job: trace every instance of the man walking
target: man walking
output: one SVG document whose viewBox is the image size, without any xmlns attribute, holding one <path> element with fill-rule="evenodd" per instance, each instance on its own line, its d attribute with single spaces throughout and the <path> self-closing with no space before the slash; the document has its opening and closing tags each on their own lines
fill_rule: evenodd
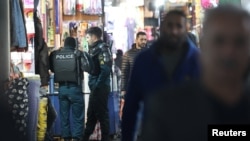
<svg viewBox="0 0 250 141">
<path fill-rule="evenodd" d="M 135 60 L 134 67 L 132 71 L 125 98 L 125 103 L 123 112 L 122 125 L 122 141 L 133 141 L 135 136 L 136 130 L 137 120 L 136 120 L 139 109 L 140 103 L 146 99 L 152 91 L 154 91 L 163 87 L 169 87 L 179 85 L 185 81 L 199 77 L 198 53 L 199 54 L 197 47 L 187 38 L 187 31 L 186 27 L 187 19 L 185 13 L 181 11 L 177 10 L 173 10 L 168 12 L 165 16 L 160 28 L 160 38 L 148 49 L 140 53 Z M 145 109 L 148 105 L 144 103 Z"/>
<path fill-rule="evenodd" d="M 136 36 L 136 43 L 133 44 L 131 49 L 127 51 L 124 55 L 122 59 L 122 76 L 121 87 L 122 99 L 121 103 L 120 116 L 122 115 L 122 112 L 124 100 L 124 96 L 126 93 L 127 88 L 128 86 L 129 80 L 132 70 L 134 62 L 135 57 L 143 50 L 146 49 L 147 39 L 146 33 L 144 32 L 138 32 Z"/>
</svg>

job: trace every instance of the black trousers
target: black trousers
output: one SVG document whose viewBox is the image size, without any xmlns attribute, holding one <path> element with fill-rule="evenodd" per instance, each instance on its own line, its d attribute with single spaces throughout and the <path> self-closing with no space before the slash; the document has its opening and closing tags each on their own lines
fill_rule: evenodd
<svg viewBox="0 0 250 141">
<path fill-rule="evenodd" d="M 100 123 L 102 136 L 102 141 L 107 141 L 109 137 L 109 122 L 108 103 L 108 98 L 110 91 L 110 87 L 108 86 L 103 86 L 100 88 L 98 88 L 92 91 L 91 92 L 89 99 L 89 101 L 87 113 L 87 121 L 85 130 L 84 139 L 86 141 L 90 138 L 89 137 L 93 132 L 95 128 L 97 121 L 101 122 Z"/>
</svg>

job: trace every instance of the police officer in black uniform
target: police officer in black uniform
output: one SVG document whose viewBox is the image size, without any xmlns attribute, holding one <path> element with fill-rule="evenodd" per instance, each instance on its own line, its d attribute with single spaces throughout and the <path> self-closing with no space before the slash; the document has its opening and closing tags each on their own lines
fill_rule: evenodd
<svg viewBox="0 0 250 141">
<path fill-rule="evenodd" d="M 61 135 L 64 139 L 64 141 L 71 141 L 72 138 L 74 141 L 78 141 L 82 140 L 83 136 L 84 124 L 84 107 L 85 109 L 84 102 L 84 96 L 82 92 L 82 85 L 83 75 L 84 67 L 83 69 L 84 64 L 88 63 L 88 60 L 85 60 L 87 54 L 86 52 L 82 52 L 76 49 L 77 46 L 75 38 L 71 37 L 67 37 L 64 43 L 64 47 L 51 53 L 50 58 L 50 66 L 51 70 L 55 75 L 55 82 L 59 82 L 59 101 L 60 107 L 61 129 Z M 72 118 L 73 122 L 72 131 L 70 129 L 70 121 L 69 117 L 70 113 L 70 108 L 72 111 Z"/>
<path fill-rule="evenodd" d="M 94 71 L 90 74 L 89 81 L 89 87 L 91 91 L 90 97 L 89 98 L 89 102 L 87 114 L 87 120 L 85 132 L 84 137 L 84 141 L 88 141 L 90 136 L 93 132 L 95 128 L 97 121 L 97 119 L 100 123 L 101 127 L 101 131 L 102 141 L 106 141 L 109 140 L 109 129 L 108 106 L 108 96 L 110 92 L 110 76 L 112 64 L 112 58 L 111 54 L 110 49 L 101 39 L 102 34 L 102 30 L 98 27 L 93 27 L 89 28 L 86 35 L 89 46 L 89 53 L 94 63 Z"/>
</svg>

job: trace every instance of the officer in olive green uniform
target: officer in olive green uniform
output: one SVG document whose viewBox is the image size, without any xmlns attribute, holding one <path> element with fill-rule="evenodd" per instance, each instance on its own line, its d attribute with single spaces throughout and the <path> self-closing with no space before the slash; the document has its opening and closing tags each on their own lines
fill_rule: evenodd
<svg viewBox="0 0 250 141">
<path fill-rule="evenodd" d="M 100 28 L 98 27 L 91 27 L 87 32 L 87 39 L 89 46 L 89 53 L 94 63 L 94 68 L 92 72 L 90 73 L 89 82 L 89 87 L 91 91 L 90 97 L 89 98 L 89 102 L 87 114 L 87 120 L 85 132 L 84 137 L 84 141 L 88 141 L 89 137 L 93 132 L 95 128 L 97 121 L 99 121 L 101 126 L 102 140 L 102 141 L 106 141 L 109 140 L 109 128 L 108 105 L 108 96 L 110 92 L 110 75 L 112 64 L 112 58 L 110 50 L 108 46 L 101 40 L 102 32 Z"/>
</svg>

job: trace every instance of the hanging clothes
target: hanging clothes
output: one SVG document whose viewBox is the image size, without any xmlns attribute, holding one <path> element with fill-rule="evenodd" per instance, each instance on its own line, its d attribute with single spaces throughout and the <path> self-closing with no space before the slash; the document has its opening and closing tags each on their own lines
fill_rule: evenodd
<svg viewBox="0 0 250 141">
<path fill-rule="evenodd" d="M 25 24 L 24 13 L 22 0 L 10 0 L 11 22 L 11 46 L 14 47 L 22 48 L 26 48 L 28 47 L 27 38 L 27 34 Z"/>
<path fill-rule="evenodd" d="M 27 119 L 28 111 L 28 95 L 27 88 L 29 84 L 28 80 L 25 78 L 23 78 L 19 77 L 21 78 L 16 78 L 11 81 L 10 82 L 6 91 L 5 92 L 5 100 L 8 101 L 8 105 L 10 108 L 11 113 L 12 111 L 12 116 L 15 123 L 15 127 L 14 128 L 18 131 L 18 135 L 19 139 L 23 141 L 27 140 L 27 131 L 28 117 Z"/>
<path fill-rule="evenodd" d="M 76 7 L 77 11 L 82 12 L 83 12 L 83 6 L 84 0 L 77 0 L 76 3 Z"/>
<path fill-rule="evenodd" d="M 48 47 L 43 37 L 43 31 L 41 21 L 37 15 L 37 11 L 35 7 L 34 11 L 34 15 L 35 33 L 34 45 L 35 51 L 35 73 L 40 75 L 41 81 L 41 86 L 46 86 L 48 85 L 49 77 L 49 68 L 48 51 Z"/>
<path fill-rule="evenodd" d="M 85 14 L 94 15 L 101 15 L 102 13 L 102 0 L 84 0 L 84 5 L 83 3 L 84 7 L 84 12 Z"/>
<path fill-rule="evenodd" d="M 45 139 L 45 137 L 47 129 L 47 112 L 48 98 L 44 97 L 42 99 L 41 97 L 39 104 L 38 117 L 37 132 L 37 141 L 44 141 Z"/>
<path fill-rule="evenodd" d="M 63 0 L 63 11 L 64 15 L 75 15 L 76 13 L 76 0 Z"/>
<path fill-rule="evenodd" d="M 127 38 L 128 48 L 127 49 L 129 50 L 134 42 L 135 40 L 135 34 L 136 22 L 134 18 L 127 18 L 126 21 L 125 26 L 126 24 L 127 30 Z"/>
</svg>

